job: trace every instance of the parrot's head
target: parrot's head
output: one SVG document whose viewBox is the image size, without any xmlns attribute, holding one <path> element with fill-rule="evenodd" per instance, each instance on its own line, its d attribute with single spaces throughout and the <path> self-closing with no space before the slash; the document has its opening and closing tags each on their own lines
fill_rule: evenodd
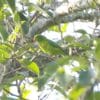
<svg viewBox="0 0 100 100">
<path fill-rule="evenodd" d="M 35 40 L 39 42 L 44 41 L 45 38 L 47 38 L 42 35 L 36 35 L 34 38 Z"/>
</svg>

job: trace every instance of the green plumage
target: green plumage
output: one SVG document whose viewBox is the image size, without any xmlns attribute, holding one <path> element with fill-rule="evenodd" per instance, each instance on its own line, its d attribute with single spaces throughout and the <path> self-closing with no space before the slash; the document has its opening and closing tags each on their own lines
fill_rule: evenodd
<svg viewBox="0 0 100 100">
<path fill-rule="evenodd" d="M 44 36 L 40 35 L 37 35 L 35 38 L 35 40 L 37 40 L 39 44 L 40 49 L 44 52 L 52 55 L 65 55 L 64 50 L 56 43 L 48 39 Z"/>
</svg>

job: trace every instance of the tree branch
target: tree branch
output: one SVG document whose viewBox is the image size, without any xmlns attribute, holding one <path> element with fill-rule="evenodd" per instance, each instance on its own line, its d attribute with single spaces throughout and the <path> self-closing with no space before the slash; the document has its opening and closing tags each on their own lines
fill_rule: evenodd
<svg viewBox="0 0 100 100">
<path fill-rule="evenodd" d="M 79 3 L 72 5 L 66 3 L 61 5 L 61 6 L 54 10 L 56 11 L 53 12 L 53 16 L 51 18 L 50 15 L 47 19 L 47 17 L 42 17 L 44 16 L 39 17 L 35 23 L 34 23 L 30 29 L 29 33 L 26 35 L 29 37 L 33 37 L 35 33 L 36 34 L 39 34 L 43 32 L 49 28 L 51 26 L 56 25 L 62 23 L 67 23 L 72 22 L 78 20 L 84 20 L 93 21 L 96 17 L 98 15 L 100 19 L 100 9 L 99 11 L 97 10 L 98 6 L 98 5 L 94 8 L 96 9 L 91 8 L 91 4 L 90 2 L 86 3 L 88 2 L 84 3 L 83 5 L 83 3 L 81 4 Z M 59 11 L 61 11 L 60 8 L 62 8 L 63 6 L 62 12 Z"/>
</svg>

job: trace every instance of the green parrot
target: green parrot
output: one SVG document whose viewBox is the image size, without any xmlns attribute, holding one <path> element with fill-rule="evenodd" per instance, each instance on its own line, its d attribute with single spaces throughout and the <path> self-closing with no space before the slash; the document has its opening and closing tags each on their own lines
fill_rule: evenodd
<svg viewBox="0 0 100 100">
<path fill-rule="evenodd" d="M 65 53 L 63 49 L 56 43 L 46 38 L 46 37 L 42 35 L 38 35 L 34 37 L 36 38 L 35 39 L 39 44 L 40 49 L 45 53 L 47 53 L 53 55 L 65 55 Z"/>
</svg>

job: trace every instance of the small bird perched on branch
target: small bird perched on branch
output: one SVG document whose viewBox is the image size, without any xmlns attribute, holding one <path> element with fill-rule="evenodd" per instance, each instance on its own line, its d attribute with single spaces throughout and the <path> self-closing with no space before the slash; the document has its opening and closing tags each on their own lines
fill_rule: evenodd
<svg viewBox="0 0 100 100">
<path fill-rule="evenodd" d="M 65 55 L 65 53 L 63 49 L 56 43 L 51 40 L 47 39 L 45 36 L 41 35 L 37 35 L 36 34 L 35 39 L 39 44 L 40 49 L 45 53 L 53 55 Z"/>
</svg>

